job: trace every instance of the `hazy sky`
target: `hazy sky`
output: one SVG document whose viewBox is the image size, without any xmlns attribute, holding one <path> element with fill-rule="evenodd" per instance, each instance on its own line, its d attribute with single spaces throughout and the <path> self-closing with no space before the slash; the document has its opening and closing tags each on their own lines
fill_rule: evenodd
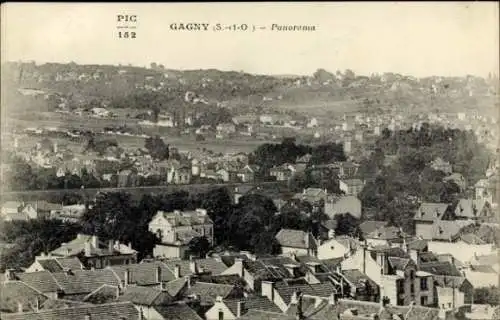
<svg viewBox="0 0 500 320">
<path fill-rule="evenodd" d="M 10 3 L 2 5 L 2 60 L 34 60 L 38 62 L 65 62 L 74 61 L 78 63 L 147 65 L 151 62 L 163 63 L 167 68 L 180 69 L 216 68 L 226 70 L 242 70 L 254 73 L 283 74 L 310 74 L 320 67 L 332 71 L 349 68 L 360 74 L 389 71 L 421 76 L 432 75 L 459 75 L 472 74 L 484 76 L 491 72 L 499 72 L 499 20 L 497 3 L 462 2 L 458 3 L 364 3 L 258 3 L 164 4 L 158 3 L 136 4 L 127 3 L 117 4 Z M 223 32 L 171 31 L 169 25 L 176 22 L 189 22 L 208 23 L 262 25 L 269 27 L 273 24 L 316 25 L 316 32 L 280 32 L 267 30 L 256 32 L 228 31 Z M 138 15 L 137 39 L 117 39 L 116 15 L 126 13 Z"/>
</svg>

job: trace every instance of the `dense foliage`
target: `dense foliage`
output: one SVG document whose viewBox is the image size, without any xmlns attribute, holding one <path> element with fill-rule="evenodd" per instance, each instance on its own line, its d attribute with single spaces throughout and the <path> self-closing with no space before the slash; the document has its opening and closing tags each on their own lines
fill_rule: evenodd
<svg viewBox="0 0 500 320">
<path fill-rule="evenodd" d="M 368 181 L 359 197 L 363 204 L 364 218 L 369 219 L 385 220 L 402 227 L 409 232 L 413 231 L 412 218 L 416 209 L 421 202 L 451 202 L 464 195 L 457 184 L 451 181 L 444 181 L 445 173 L 432 168 L 431 162 L 438 158 L 450 163 L 453 172 L 462 174 L 470 185 L 483 177 L 490 159 L 488 152 L 484 146 L 478 143 L 472 132 L 430 126 L 425 123 L 419 131 L 414 129 L 396 131 L 392 134 L 388 131 L 383 132 L 382 136 L 376 143 L 377 148 L 370 158 L 363 162 L 359 174 Z M 395 160 L 391 163 L 383 164 L 387 156 L 394 156 Z"/>
</svg>

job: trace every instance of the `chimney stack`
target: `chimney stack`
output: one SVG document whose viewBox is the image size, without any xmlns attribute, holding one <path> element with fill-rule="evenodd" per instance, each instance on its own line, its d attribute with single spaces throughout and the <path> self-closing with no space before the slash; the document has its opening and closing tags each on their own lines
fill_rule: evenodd
<svg viewBox="0 0 500 320">
<path fill-rule="evenodd" d="M 238 301 L 237 304 L 237 312 L 236 317 L 239 318 L 241 317 L 244 311 L 245 303 L 244 301 Z"/>
<path fill-rule="evenodd" d="M 84 253 L 86 257 L 88 257 L 92 256 L 92 245 L 89 241 L 85 242 L 84 247 Z M 68 249 L 68 255 L 69 253 L 69 247 Z"/>
<path fill-rule="evenodd" d="M 108 240 L 108 250 L 110 254 L 113 254 L 114 250 L 114 241 L 112 240 Z"/>
<path fill-rule="evenodd" d="M 23 313 L 23 306 L 22 302 L 18 301 L 17 304 L 17 309 L 18 313 Z"/>
<path fill-rule="evenodd" d="M 190 288 L 191 286 L 191 277 L 189 276 L 185 276 L 185 277 L 187 288 Z"/>
<path fill-rule="evenodd" d="M 273 302 L 274 302 L 274 283 L 270 281 L 262 281 L 261 284 L 261 295 L 264 296 L 269 297 L 267 298 Z"/>
<path fill-rule="evenodd" d="M 161 283 L 161 281 L 162 271 L 160 266 L 157 266 L 155 270 L 155 275 L 156 283 Z"/>
<path fill-rule="evenodd" d="M 127 268 L 124 272 L 124 286 L 122 287 L 126 288 L 129 283 L 130 285 L 130 270 L 128 269 Z"/>
<path fill-rule="evenodd" d="M 335 294 L 332 293 L 329 297 L 328 299 L 328 303 L 331 305 L 336 305 L 337 299 L 335 295 Z"/>
<path fill-rule="evenodd" d="M 94 235 L 93 235 L 91 239 L 92 241 L 92 245 L 94 248 L 98 248 L 98 236 Z"/>
<path fill-rule="evenodd" d="M 176 264 L 174 268 L 174 275 L 176 279 L 179 279 L 180 277 L 180 265 Z"/>
<path fill-rule="evenodd" d="M 239 258 L 236 258 L 234 263 L 236 266 L 238 274 L 241 277 L 243 277 L 244 267 L 243 263 L 243 259 Z"/>
<path fill-rule="evenodd" d="M 86 320 L 91 320 L 91 316 L 90 313 L 87 313 L 84 318 Z"/>
<path fill-rule="evenodd" d="M 5 272 L 5 281 L 10 281 L 15 280 L 15 274 L 14 269 L 7 269 Z"/>
<path fill-rule="evenodd" d="M 192 260 L 192 258 L 190 258 L 189 267 L 190 265 L 190 270 L 192 274 L 197 274 L 198 272 L 197 264 L 196 261 Z"/>
</svg>

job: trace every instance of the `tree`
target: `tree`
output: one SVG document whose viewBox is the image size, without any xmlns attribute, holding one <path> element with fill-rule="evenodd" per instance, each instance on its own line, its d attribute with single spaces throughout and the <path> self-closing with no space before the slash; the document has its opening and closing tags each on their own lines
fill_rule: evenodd
<svg viewBox="0 0 500 320">
<path fill-rule="evenodd" d="M 488 304 L 496 306 L 499 305 L 500 299 L 500 295 L 498 289 L 498 287 L 492 286 L 491 287 L 477 288 L 474 289 L 474 296 L 473 300 L 475 304 Z"/>
<path fill-rule="evenodd" d="M 82 229 L 78 224 L 49 219 L 33 219 L 35 220 L 5 222 L 1 225 L 0 240 L 9 243 L 15 243 L 14 247 L 5 250 L 2 254 L 2 259 L 0 259 L 0 272 L 4 272 L 6 268 L 15 268 L 28 267 L 34 260 L 36 256 L 42 253 L 47 253 L 57 248 L 64 242 L 68 242 L 75 238 L 78 232 Z"/>
<path fill-rule="evenodd" d="M 188 245 L 189 249 L 189 252 L 201 258 L 204 258 L 209 251 L 210 249 L 210 243 L 206 237 L 202 236 L 203 237 L 196 237 L 191 240 Z"/>
<path fill-rule="evenodd" d="M 164 160 L 169 158 L 169 145 L 164 142 L 159 136 L 154 136 L 156 137 L 148 137 L 145 141 L 145 147 L 149 152 L 150 153 L 152 158 L 159 160 Z"/>
</svg>

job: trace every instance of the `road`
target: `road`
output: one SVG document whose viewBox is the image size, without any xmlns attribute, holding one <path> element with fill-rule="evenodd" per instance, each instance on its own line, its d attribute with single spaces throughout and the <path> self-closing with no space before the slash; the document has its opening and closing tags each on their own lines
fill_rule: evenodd
<svg viewBox="0 0 500 320">
<path fill-rule="evenodd" d="M 234 187 L 259 186 L 273 187 L 274 186 L 283 185 L 283 183 L 277 182 L 261 182 L 257 183 L 231 183 L 209 184 L 197 184 L 177 185 L 157 186 L 135 187 L 100 188 L 84 189 L 65 189 L 43 190 L 33 190 L 6 192 L 0 192 L 0 201 L 18 201 L 22 200 L 24 201 L 45 200 L 49 201 L 55 197 L 61 197 L 67 194 L 79 194 L 87 198 L 92 198 L 99 192 L 117 192 L 119 191 L 128 192 L 135 196 L 141 196 L 145 194 L 152 193 L 164 192 L 168 193 L 178 191 L 200 192 L 215 188 L 226 187 L 232 191 Z"/>
</svg>

